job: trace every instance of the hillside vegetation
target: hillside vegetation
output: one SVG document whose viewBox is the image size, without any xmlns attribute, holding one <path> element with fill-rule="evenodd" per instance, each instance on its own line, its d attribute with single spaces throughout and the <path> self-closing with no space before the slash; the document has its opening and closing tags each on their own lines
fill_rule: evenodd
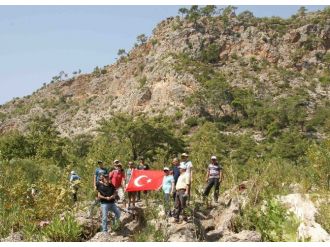
<svg viewBox="0 0 330 247">
<path fill-rule="evenodd" d="M 93 201 L 92 177 L 98 159 L 111 164 L 116 158 L 126 165 L 129 160 L 137 160 L 139 156 L 145 156 L 153 169 L 160 169 L 181 152 L 188 152 L 194 165 L 193 200 L 200 201 L 206 174 L 206 168 L 211 155 L 217 155 L 224 168 L 225 177 L 221 191 L 233 188 L 244 181 L 250 181 L 253 189 L 248 193 L 249 201 L 233 224 L 236 230 L 256 230 L 260 232 L 264 241 L 294 241 L 298 224 L 294 218 L 286 216 L 286 210 L 273 199 L 277 196 L 292 193 L 292 185 L 299 184 L 299 193 L 307 193 L 319 198 L 328 198 L 330 183 L 330 21 L 330 8 L 309 14 L 302 7 L 298 13 L 287 19 L 277 17 L 257 18 L 249 10 L 236 15 L 234 6 L 218 11 L 215 6 L 198 7 L 193 5 L 190 10 L 180 9 L 181 16 L 168 18 L 157 25 L 150 38 L 140 35 L 134 48 L 127 53 L 121 49 L 116 63 L 102 68 L 96 68 L 92 74 L 74 74 L 70 79 L 62 80 L 62 75 L 58 76 L 31 95 L 13 100 L 0 107 L 0 237 L 6 237 L 11 231 L 22 231 L 25 240 L 77 241 L 82 239 L 82 232 L 71 215 L 75 209 L 70 199 L 68 177 L 70 170 L 75 170 L 82 178 L 79 201 Z M 329 233 L 330 225 L 329 217 L 321 217 L 330 214 L 329 203 L 320 204 L 318 221 Z M 36 199 L 29 197 L 32 184 L 41 192 Z M 43 229 L 38 228 L 38 223 L 45 220 L 52 221 L 51 225 Z M 166 241 L 165 237 L 153 233 L 156 238 L 148 240 Z M 58 216 L 67 214 L 65 224 L 61 224 Z M 62 229 L 72 229 L 70 233 Z M 153 197 L 161 196 L 154 192 Z"/>
</svg>

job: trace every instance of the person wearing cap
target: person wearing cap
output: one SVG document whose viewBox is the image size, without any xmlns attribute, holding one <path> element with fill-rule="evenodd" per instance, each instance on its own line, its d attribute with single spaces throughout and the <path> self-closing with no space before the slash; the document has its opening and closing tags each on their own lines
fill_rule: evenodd
<svg viewBox="0 0 330 247">
<path fill-rule="evenodd" d="M 94 176 L 93 179 L 93 183 L 95 194 L 98 190 L 98 186 L 101 181 L 100 180 L 100 175 L 105 175 L 109 172 L 108 171 L 105 167 L 103 161 L 99 160 L 97 162 L 98 166 L 95 170 Z M 95 195 L 95 199 L 93 203 L 91 205 L 90 209 L 89 216 L 92 217 L 92 215 L 94 207 L 100 203 L 100 201 L 96 193 Z"/>
<path fill-rule="evenodd" d="M 116 193 L 116 189 L 111 182 L 109 182 L 108 178 L 105 174 L 101 173 L 100 176 L 100 181 L 97 186 L 98 193 L 98 197 L 100 201 L 101 205 L 102 217 L 102 231 L 107 233 L 108 229 L 108 212 L 111 211 L 115 214 L 115 218 L 113 218 L 113 224 L 119 222 L 120 215 L 121 215 L 120 211 L 116 205 L 115 203 Z"/>
<path fill-rule="evenodd" d="M 208 166 L 207 172 L 207 176 L 206 180 L 207 184 L 204 190 L 203 195 L 205 197 L 207 197 L 209 195 L 210 191 L 214 185 L 214 202 L 217 202 L 218 200 L 219 194 L 220 184 L 223 179 L 223 174 L 222 169 L 223 169 L 221 165 L 217 162 L 217 158 L 216 156 L 212 156 L 211 158 L 211 162 Z"/>
<path fill-rule="evenodd" d="M 129 162 L 128 163 L 128 168 L 125 173 L 125 189 L 126 189 L 131 177 L 132 173 L 133 172 L 135 168 L 135 164 L 131 161 Z M 128 210 L 135 208 L 136 196 L 136 192 L 134 191 L 130 191 L 132 192 L 127 192 L 128 198 Z"/>
<path fill-rule="evenodd" d="M 193 174 L 192 175 L 192 170 L 193 166 L 191 161 L 187 158 L 189 157 L 187 153 L 182 153 L 181 157 L 182 161 L 181 161 L 180 165 L 186 166 L 186 173 L 189 178 L 189 185 L 191 189 L 192 176 Z M 190 194 L 191 190 L 189 188 L 189 195 L 188 195 L 190 198 Z"/>
<path fill-rule="evenodd" d="M 140 162 L 138 166 L 137 165 L 137 170 L 150 170 L 150 169 L 149 165 L 145 163 L 145 159 L 142 155 L 142 157 L 140 157 Z M 137 201 L 140 201 L 141 199 L 141 191 L 138 191 L 137 194 Z M 147 195 L 147 191 L 143 191 L 145 195 L 146 193 Z"/>
<path fill-rule="evenodd" d="M 176 187 L 175 185 L 176 190 L 175 209 L 174 216 L 175 218 L 175 222 L 178 223 L 180 218 L 180 214 L 182 213 L 183 218 L 186 222 L 187 221 L 186 212 L 185 213 L 187 198 L 188 198 L 190 186 L 189 185 L 189 176 L 186 172 L 186 166 L 182 163 L 179 168 L 180 168 L 180 175 L 177 182 Z"/>
<path fill-rule="evenodd" d="M 98 166 L 95 171 L 93 182 L 94 188 L 94 190 L 97 190 L 97 184 L 99 181 L 99 177 L 100 173 L 107 174 L 108 174 L 108 170 L 105 167 L 103 161 L 99 160 L 100 161 L 97 161 Z"/>
<path fill-rule="evenodd" d="M 164 193 L 164 202 L 165 214 L 169 216 L 171 216 L 170 207 L 170 195 L 172 195 L 174 191 L 174 179 L 169 168 L 168 167 L 164 167 L 163 171 L 164 171 L 163 183 L 162 184 L 162 189 Z"/>
<path fill-rule="evenodd" d="M 110 173 L 111 172 L 115 170 L 117 165 L 121 162 L 117 159 L 116 158 L 113 162 L 113 164 L 110 168 L 108 172 Z"/>
<path fill-rule="evenodd" d="M 124 192 L 125 182 L 125 173 L 121 163 L 117 160 L 113 163 L 115 164 L 115 169 L 109 173 L 109 180 L 115 187 L 117 191 L 119 198 L 120 201 L 123 202 L 125 209 L 126 207 L 125 196 Z M 116 162 L 117 161 L 119 162 Z"/>
<path fill-rule="evenodd" d="M 80 177 L 77 175 L 75 171 L 71 171 L 70 176 L 70 180 L 69 178 L 70 184 L 70 189 L 72 194 L 72 198 L 74 203 L 77 202 L 77 197 L 79 186 L 80 181 Z"/>
</svg>

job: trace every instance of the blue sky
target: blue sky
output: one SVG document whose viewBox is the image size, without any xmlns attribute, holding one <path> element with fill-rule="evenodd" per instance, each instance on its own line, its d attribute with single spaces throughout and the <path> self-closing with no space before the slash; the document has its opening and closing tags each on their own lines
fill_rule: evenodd
<svg viewBox="0 0 330 247">
<path fill-rule="evenodd" d="M 53 76 L 58 74 L 62 70 L 68 73 L 81 69 L 84 74 L 90 72 L 97 66 L 102 66 L 114 63 L 119 48 L 130 50 L 139 34 L 143 33 L 150 35 L 154 27 L 164 18 L 177 15 L 177 10 L 182 6 L 0 6 L 0 105 L 15 97 L 19 97 L 30 94 L 44 84 L 49 82 Z M 288 17 L 295 13 L 300 6 L 238 6 L 238 13 L 247 9 L 251 11 L 257 16 L 275 16 Z M 308 10 L 324 9 L 324 6 L 307 6 Z"/>
</svg>

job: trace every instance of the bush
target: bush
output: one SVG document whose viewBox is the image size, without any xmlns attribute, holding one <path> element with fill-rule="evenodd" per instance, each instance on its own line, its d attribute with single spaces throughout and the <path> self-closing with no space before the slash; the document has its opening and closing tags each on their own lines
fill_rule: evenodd
<svg viewBox="0 0 330 247">
<path fill-rule="evenodd" d="M 329 203 L 325 203 L 320 206 L 318 210 L 318 214 L 316 216 L 316 222 L 320 224 L 329 234 L 330 232 L 330 205 Z"/>
<path fill-rule="evenodd" d="M 198 117 L 190 117 L 185 120 L 185 124 L 186 124 L 191 127 L 193 127 L 198 125 Z"/>
<path fill-rule="evenodd" d="M 251 230 L 256 230 L 260 232 L 262 237 L 262 241 L 269 241 L 273 242 L 286 241 L 296 241 L 297 239 L 296 233 L 299 225 L 299 220 L 292 214 L 294 213 L 287 214 L 287 210 L 282 206 L 274 199 L 268 201 L 262 206 L 255 207 L 251 205 L 243 211 L 240 217 L 235 220 L 234 227 L 236 232 L 246 229 Z"/>
<path fill-rule="evenodd" d="M 138 80 L 139 84 L 139 87 L 142 88 L 144 87 L 147 81 L 147 78 L 148 77 L 144 76 L 142 77 Z"/>
<path fill-rule="evenodd" d="M 52 221 L 50 225 L 46 227 L 43 233 L 44 236 L 52 241 L 59 242 L 76 242 L 81 240 L 82 229 L 75 220 L 75 219 L 72 215 L 66 214 L 62 220 L 60 216 L 56 216 Z"/>
<path fill-rule="evenodd" d="M 202 50 L 201 55 L 201 59 L 203 62 L 210 63 L 217 63 L 219 60 L 220 46 L 217 44 L 210 44 L 206 49 Z"/>
</svg>

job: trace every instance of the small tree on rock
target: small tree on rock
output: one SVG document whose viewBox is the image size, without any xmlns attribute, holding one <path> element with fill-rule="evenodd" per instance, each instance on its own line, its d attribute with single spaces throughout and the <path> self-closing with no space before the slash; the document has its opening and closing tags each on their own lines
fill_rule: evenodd
<svg viewBox="0 0 330 247">
<path fill-rule="evenodd" d="M 145 34 L 141 34 L 137 36 L 137 39 L 138 45 L 142 45 L 146 43 L 147 40 L 147 36 Z"/>
</svg>

